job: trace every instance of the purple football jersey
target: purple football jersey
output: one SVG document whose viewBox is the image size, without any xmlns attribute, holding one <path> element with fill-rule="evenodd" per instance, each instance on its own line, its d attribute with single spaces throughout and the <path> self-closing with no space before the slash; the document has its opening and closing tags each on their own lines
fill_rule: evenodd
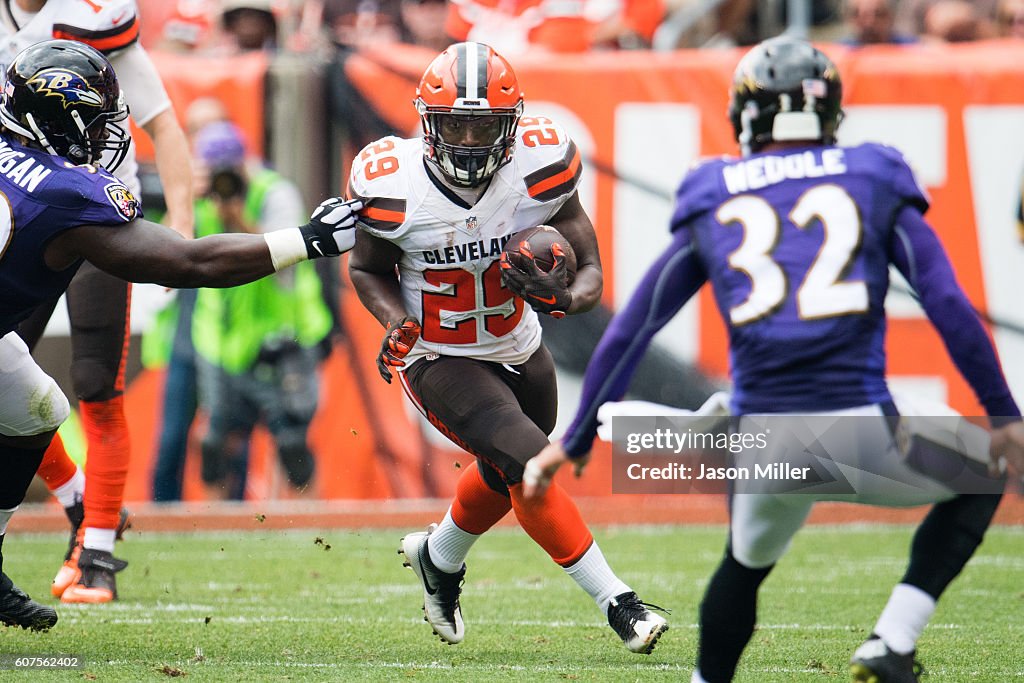
<svg viewBox="0 0 1024 683">
<path fill-rule="evenodd" d="M 734 410 L 741 413 L 841 408 L 890 400 L 884 379 L 885 298 L 888 286 L 889 247 L 899 210 L 909 204 L 924 212 L 929 202 L 900 153 L 890 147 L 872 143 L 850 148 L 816 146 L 710 161 L 693 170 L 679 188 L 672 230 L 688 230 L 712 286 L 717 304 L 729 328 Z"/>
<path fill-rule="evenodd" d="M 885 380 L 885 301 L 891 263 L 907 279 L 957 365 L 996 425 L 1020 416 L 992 346 L 974 308 L 959 286 L 941 243 L 923 217 L 929 202 L 899 152 L 875 143 L 849 148 L 811 146 L 707 162 L 690 172 L 679 188 L 672 223 L 673 240 L 648 270 L 624 307 L 616 314 L 596 348 L 585 374 L 580 406 L 561 443 L 572 458 L 586 454 L 596 434 L 600 404 L 623 397 L 641 357 L 655 335 L 709 279 L 729 332 L 733 414 L 823 412 L 892 401 Z"/>
<path fill-rule="evenodd" d="M 0 203 L 0 295 L 0 336 L 12 331 L 42 302 L 51 300 L 63 292 L 80 265 L 76 264 L 59 272 L 51 270 L 44 262 L 43 253 L 50 240 L 65 230 L 82 225 L 111 225 L 112 230 L 143 215 L 139 203 L 122 182 L 99 167 L 87 165 L 76 166 L 62 158 L 22 146 L 5 138 L 0 138 L 0 194 L 7 201 Z"/>
</svg>

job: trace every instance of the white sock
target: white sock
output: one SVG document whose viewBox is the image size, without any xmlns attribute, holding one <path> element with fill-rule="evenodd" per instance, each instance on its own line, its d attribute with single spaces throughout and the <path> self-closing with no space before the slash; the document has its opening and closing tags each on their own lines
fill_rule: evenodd
<svg viewBox="0 0 1024 683">
<path fill-rule="evenodd" d="M 908 654 L 915 650 L 917 641 L 935 609 L 936 601 L 930 595 L 916 587 L 901 583 L 894 588 L 887 604 L 883 610 L 873 631 L 890 649 L 898 654 Z"/>
<path fill-rule="evenodd" d="M 692 674 L 691 681 L 690 683 L 707 683 L 700 673 L 699 669 L 695 669 Z"/>
<path fill-rule="evenodd" d="M 632 590 L 614 574 L 595 541 L 582 557 L 572 565 L 564 568 L 566 573 L 585 591 L 591 596 L 606 615 L 612 598 Z"/>
<path fill-rule="evenodd" d="M 58 487 L 52 491 L 53 495 L 57 498 L 61 505 L 66 508 L 72 506 L 84 497 L 85 478 L 83 473 L 80 468 L 76 467 L 75 474 L 64 484 Z"/>
<path fill-rule="evenodd" d="M 116 529 L 106 529 L 89 527 L 85 530 L 83 542 L 83 547 L 112 553 L 114 549 L 116 534 Z"/>
<path fill-rule="evenodd" d="M 8 526 L 9 521 L 14 513 L 18 509 L 19 505 L 11 509 L 0 509 L 0 535 L 5 534 Z"/>
<path fill-rule="evenodd" d="M 430 559 L 439 570 L 448 573 L 456 573 L 461 569 L 472 546 L 481 535 L 471 534 L 459 528 L 453 520 L 450 507 L 443 520 L 429 536 L 428 549 Z"/>
</svg>

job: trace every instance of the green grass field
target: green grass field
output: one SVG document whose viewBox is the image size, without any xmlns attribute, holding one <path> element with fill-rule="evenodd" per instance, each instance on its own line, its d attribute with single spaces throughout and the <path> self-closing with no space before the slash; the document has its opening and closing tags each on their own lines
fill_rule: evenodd
<svg viewBox="0 0 1024 683">
<path fill-rule="evenodd" d="M 0 680 L 152 681 L 185 675 L 187 680 L 438 680 L 447 682 L 493 680 L 580 680 L 591 681 L 688 680 L 695 652 L 697 604 L 724 544 L 725 528 L 624 527 L 598 530 L 597 537 L 615 569 L 647 600 L 673 609 L 672 627 L 651 656 L 636 656 L 625 650 L 592 602 L 517 529 L 498 529 L 481 540 L 471 553 L 463 601 L 468 638 L 457 647 L 440 644 L 420 617 L 420 588 L 395 551 L 401 531 L 315 531 L 129 535 L 117 553 L 132 562 L 120 580 L 121 601 L 105 606 L 61 606 L 58 627 L 45 635 L 0 628 L 0 653 L 36 655 L 75 654 L 87 661 L 84 670 L 40 673 L 0 671 Z M 760 625 L 742 663 L 738 682 L 847 681 L 846 659 L 867 633 L 903 569 L 911 530 L 903 527 L 811 527 L 803 531 L 761 592 Z M 1000 683 L 1024 678 L 1024 528 L 995 528 L 967 570 L 947 593 L 919 646 L 931 682 L 978 681 Z M 62 550 L 63 538 L 53 535 L 12 535 L 5 545 L 5 570 L 34 597 L 48 599 L 48 585 Z"/>
</svg>

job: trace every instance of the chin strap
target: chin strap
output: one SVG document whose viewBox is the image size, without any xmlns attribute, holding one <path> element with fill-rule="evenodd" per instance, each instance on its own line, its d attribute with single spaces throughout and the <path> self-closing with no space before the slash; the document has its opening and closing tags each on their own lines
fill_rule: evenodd
<svg viewBox="0 0 1024 683">
<path fill-rule="evenodd" d="M 58 155 L 58 153 L 49 141 L 47 137 L 37 125 L 34 117 L 31 113 L 25 114 L 25 117 L 31 130 L 31 135 L 50 155 Z"/>
</svg>

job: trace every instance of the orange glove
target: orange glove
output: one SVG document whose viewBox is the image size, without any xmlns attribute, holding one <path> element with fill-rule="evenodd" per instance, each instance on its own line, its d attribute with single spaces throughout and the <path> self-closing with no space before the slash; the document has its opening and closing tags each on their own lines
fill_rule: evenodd
<svg viewBox="0 0 1024 683">
<path fill-rule="evenodd" d="M 382 341 L 381 348 L 377 358 L 377 364 L 380 375 L 387 383 L 391 384 L 393 376 L 390 367 L 404 367 L 404 358 L 414 346 L 421 333 L 421 325 L 414 317 L 406 316 L 395 322 L 389 322 L 386 333 Z"/>
</svg>

